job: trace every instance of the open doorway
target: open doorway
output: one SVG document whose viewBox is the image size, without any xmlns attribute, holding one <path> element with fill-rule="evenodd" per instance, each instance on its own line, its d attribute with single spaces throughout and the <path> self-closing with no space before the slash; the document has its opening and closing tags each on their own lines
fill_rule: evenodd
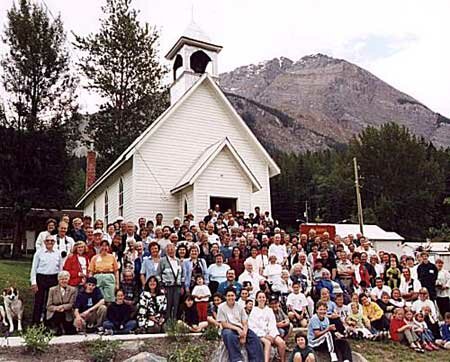
<svg viewBox="0 0 450 362">
<path fill-rule="evenodd" d="M 235 215 L 236 214 L 237 198 L 217 197 L 210 197 L 210 209 L 214 209 L 216 205 L 219 205 L 221 213 L 226 211 L 231 210 L 233 215 Z"/>
</svg>

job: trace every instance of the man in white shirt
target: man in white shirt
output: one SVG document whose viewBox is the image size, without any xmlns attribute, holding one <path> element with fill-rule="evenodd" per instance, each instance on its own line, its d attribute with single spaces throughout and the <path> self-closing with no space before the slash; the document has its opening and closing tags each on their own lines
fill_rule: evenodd
<svg viewBox="0 0 450 362">
<path fill-rule="evenodd" d="M 58 234 L 52 236 L 56 242 L 54 246 L 54 250 L 60 252 L 62 261 L 63 266 L 68 255 L 72 253 L 72 251 L 74 244 L 74 239 L 67 235 L 68 228 L 68 224 L 64 221 L 60 221 L 58 228 Z"/>
<path fill-rule="evenodd" d="M 404 299 L 409 306 L 418 298 L 418 294 L 421 287 L 420 281 L 411 277 L 411 273 L 409 267 L 402 267 L 402 276 L 400 280 L 400 285 L 399 287 L 402 298 Z"/>
<path fill-rule="evenodd" d="M 208 241 L 210 245 L 214 244 L 218 244 L 220 248 L 221 244 L 220 239 L 218 235 L 214 233 L 214 224 L 211 222 L 210 221 L 207 225 L 207 231 Z"/>
<path fill-rule="evenodd" d="M 241 285 L 245 288 L 244 282 L 250 282 L 251 284 L 251 288 L 250 293 L 251 299 L 255 299 L 256 295 L 256 294 L 260 289 L 259 284 L 261 280 L 265 280 L 260 274 L 254 271 L 253 272 L 253 267 L 252 263 L 248 262 L 245 262 L 244 265 L 245 269 L 243 273 L 239 276 L 238 280 Z"/>
<path fill-rule="evenodd" d="M 371 291 L 371 297 L 372 301 L 376 302 L 376 300 L 380 299 L 383 292 L 385 292 L 391 295 L 391 288 L 388 286 L 383 284 L 383 279 L 378 277 L 377 277 L 375 281 L 375 286 Z"/>
<path fill-rule="evenodd" d="M 45 248 L 39 250 L 34 254 L 30 275 L 31 287 L 35 296 L 32 323 L 36 324 L 40 323 L 42 315 L 46 306 L 48 293 L 50 288 L 58 284 L 57 274 L 61 271 L 62 266 L 60 253 L 54 250 L 55 240 L 51 235 L 48 235 L 44 241 Z"/>
<path fill-rule="evenodd" d="M 243 307 L 236 302 L 236 292 L 231 288 L 227 290 L 225 295 L 226 301 L 218 306 L 217 321 L 221 324 L 222 330 L 221 334 L 229 356 L 230 361 L 244 361 L 240 349 L 241 345 L 245 345 L 248 353 L 249 362 L 260 362 L 264 360 L 262 346 L 260 340 L 254 332 L 248 328 L 248 317 Z"/>
<path fill-rule="evenodd" d="M 277 257 L 277 263 L 281 265 L 285 265 L 288 255 L 285 245 L 281 245 L 281 239 L 282 239 L 280 234 L 275 234 L 274 239 L 274 243 L 270 245 L 269 250 L 269 254 L 275 254 Z"/>
</svg>

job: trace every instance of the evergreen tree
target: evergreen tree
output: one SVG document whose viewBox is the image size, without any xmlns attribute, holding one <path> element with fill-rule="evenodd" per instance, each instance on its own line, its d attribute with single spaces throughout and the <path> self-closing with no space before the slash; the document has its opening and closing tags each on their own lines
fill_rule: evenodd
<svg viewBox="0 0 450 362">
<path fill-rule="evenodd" d="M 65 169 L 67 158 L 66 136 L 64 128 L 76 111 L 74 91 L 77 82 L 69 73 L 69 58 L 65 43 L 65 35 L 60 17 L 52 22 L 41 5 L 31 4 L 29 0 L 20 0 L 18 7 L 14 4 L 7 14 L 8 21 L 3 40 L 8 48 L 8 52 L 1 62 L 3 73 L 2 81 L 6 92 L 5 110 L 0 119 L 0 204 L 12 208 L 11 219 L 16 226 L 14 234 L 14 256 L 19 255 L 24 237 L 24 221 L 31 207 L 42 207 L 46 208 L 63 206 L 66 196 L 64 191 L 66 186 Z"/>
<path fill-rule="evenodd" d="M 357 158 L 362 178 L 362 192 L 364 205 L 372 209 L 379 221 L 381 227 L 398 232 L 407 237 L 424 237 L 428 229 L 435 221 L 437 206 L 442 203 L 445 193 L 445 171 L 441 167 L 434 154 L 429 149 L 429 144 L 413 135 L 405 128 L 393 123 L 384 124 L 381 128 L 368 127 L 356 138 L 351 142 L 350 151 Z"/>
<path fill-rule="evenodd" d="M 90 118 L 88 129 L 94 142 L 95 149 L 99 152 L 98 166 L 101 172 L 133 142 L 167 106 L 167 95 L 161 85 L 161 80 L 166 71 L 159 63 L 157 57 L 157 50 L 159 35 L 157 31 L 146 23 L 142 25 L 138 18 L 138 12 L 131 8 L 131 0 L 107 0 L 106 5 L 102 7 L 105 18 L 101 20 L 101 26 L 99 32 L 85 37 L 77 36 L 75 46 L 84 53 L 79 65 L 83 73 L 89 81 L 87 88 L 99 94 L 104 101 L 99 111 Z"/>
</svg>

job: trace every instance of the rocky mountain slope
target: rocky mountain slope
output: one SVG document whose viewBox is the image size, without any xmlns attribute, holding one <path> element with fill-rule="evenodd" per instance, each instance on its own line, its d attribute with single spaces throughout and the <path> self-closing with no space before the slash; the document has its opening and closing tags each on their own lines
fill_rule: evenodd
<svg viewBox="0 0 450 362">
<path fill-rule="evenodd" d="M 243 66 L 220 76 L 220 85 L 236 108 L 263 143 L 269 148 L 298 153 L 307 150 L 315 150 L 327 148 L 348 142 L 353 136 L 369 125 L 376 126 L 392 121 L 407 127 L 415 134 L 433 142 L 437 146 L 450 147 L 450 119 L 434 112 L 410 96 L 397 90 L 365 70 L 344 60 L 332 58 L 321 54 L 303 57 L 297 63 L 283 57 L 253 65 Z"/>
</svg>

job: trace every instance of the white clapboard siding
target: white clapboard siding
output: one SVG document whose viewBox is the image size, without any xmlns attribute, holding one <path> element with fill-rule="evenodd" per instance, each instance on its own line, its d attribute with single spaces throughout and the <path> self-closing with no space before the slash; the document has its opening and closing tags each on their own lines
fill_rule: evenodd
<svg viewBox="0 0 450 362">
<path fill-rule="evenodd" d="M 244 211 L 247 213 L 251 211 L 251 197 L 252 185 L 249 179 L 244 173 L 228 149 L 224 148 L 198 179 L 195 184 L 196 211 L 195 215 L 199 218 L 206 215 L 206 211 L 210 206 L 210 197 L 220 197 L 237 198 L 236 208 L 240 211 Z"/>
<path fill-rule="evenodd" d="M 207 82 L 203 82 L 163 124 L 139 148 L 134 155 L 134 159 L 135 215 L 154 218 L 156 212 L 162 211 L 168 219 L 179 215 L 180 209 L 180 196 L 172 196 L 170 192 L 198 156 L 210 145 L 224 138 L 228 137 L 263 188 L 259 191 L 251 194 L 249 210 L 256 206 L 260 206 L 262 210 L 270 210 L 269 177 L 267 160 L 260 151 L 231 113 L 219 99 L 216 93 Z M 197 191 L 193 201 L 197 203 Z M 207 212 L 207 207 L 201 213 Z"/>
<path fill-rule="evenodd" d="M 104 182 L 102 184 L 86 201 L 84 210 L 84 214 L 87 215 L 93 216 L 93 200 L 96 199 L 96 203 L 97 219 L 101 219 L 104 220 L 104 198 L 105 190 L 108 190 L 109 218 L 108 220 L 110 223 L 115 221 L 119 215 L 119 181 L 122 177 L 124 188 L 124 205 L 123 216 L 125 220 L 136 221 L 133 208 L 133 176 L 132 162 L 131 160 L 120 168 Z"/>
</svg>

